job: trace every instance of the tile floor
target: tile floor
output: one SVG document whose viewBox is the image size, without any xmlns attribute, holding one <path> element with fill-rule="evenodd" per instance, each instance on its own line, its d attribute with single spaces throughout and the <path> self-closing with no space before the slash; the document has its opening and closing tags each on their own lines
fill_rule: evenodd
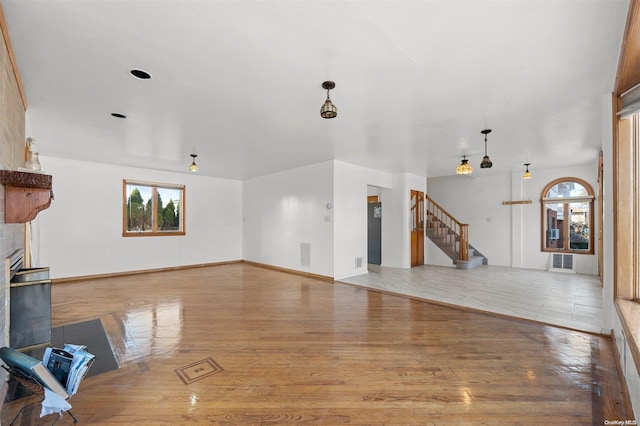
<svg viewBox="0 0 640 426">
<path fill-rule="evenodd" d="M 603 326 L 603 303 L 602 290 L 598 276 L 494 266 L 482 266 L 472 270 L 462 270 L 451 267 L 425 265 L 409 269 L 384 267 L 368 264 L 369 273 L 341 280 L 340 282 L 402 294 L 428 300 L 506 315 L 587 332 L 601 333 Z"/>
</svg>

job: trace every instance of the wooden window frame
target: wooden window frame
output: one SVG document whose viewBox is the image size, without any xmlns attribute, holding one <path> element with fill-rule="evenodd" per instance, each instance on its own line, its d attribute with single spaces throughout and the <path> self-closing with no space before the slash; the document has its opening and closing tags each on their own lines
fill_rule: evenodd
<svg viewBox="0 0 640 426">
<path fill-rule="evenodd" d="M 640 325 L 638 321 L 640 313 L 640 304 L 637 300 L 640 296 L 640 283 L 638 283 L 638 267 L 637 262 L 640 242 L 637 238 L 639 231 L 631 232 L 627 225 L 630 219 L 635 229 L 640 220 L 634 207 L 640 203 L 640 194 L 636 184 L 639 180 L 637 166 L 640 159 L 638 153 L 630 139 L 632 132 L 631 125 L 618 115 L 623 105 L 622 95 L 640 83 L 640 0 L 630 0 L 612 99 L 613 124 L 612 175 L 613 192 L 612 196 L 613 210 L 613 274 L 615 306 L 637 371 L 640 371 L 640 341 L 636 336 L 640 336 Z M 632 191 L 635 184 L 636 190 Z"/>
<path fill-rule="evenodd" d="M 614 224 L 615 244 L 614 250 L 615 256 L 615 297 L 630 300 L 637 300 L 640 296 L 640 251 L 639 242 L 640 234 L 640 187 L 640 155 L 638 151 L 640 147 L 640 112 L 627 117 L 617 119 L 617 141 L 614 147 L 614 159 L 616 171 L 614 210 L 615 220 Z"/>
<path fill-rule="evenodd" d="M 541 239 L 541 252 L 580 254 L 594 254 L 594 230 L 594 203 L 595 197 L 594 192 L 590 184 L 581 179 L 573 177 L 564 177 L 554 180 L 545 186 L 541 193 L 540 199 L 541 213 L 540 219 Z M 546 221 L 545 208 L 546 204 L 559 204 L 561 203 L 565 205 L 565 211 L 569 211 L 566 207 L 573 202 L 589 202 L 589 216 L 588 220 L 589 232 L 589 246 L 588 250 L 578 249 L 571 249 L 570 244 L 569 221 L 565 221 L 563 228 L 565 228 L 564 237 L 565 241 L 563 248 L 557 249 L 546 247 Z M 548 198 L 547 194 L 552 187 L 563 182 L 573 182 L 582 185 L 587 191 L 589 195 L 585 196 L 566 198 Z"/>
<path fill-rule="evenodd" d="M 185 185 L 170 184 L 140 181 L 123 179 L 122 226 L 122 237 L 148 237 L 171 236 L 182 236 L 186 234 L 186 210 L 185 205 L 186 193 L 186 189 Z M 152 193 L 152 229 L 147 231 L 129 231 L 127 228 L 127 206 L 128 202 L 127 189 L 127 185 L 132 185 L 143 186 L 151 189 Z M 158 211 L 157 204 L 158 189 L 168 189 L 181 191 L 181 198 L 178 204 L 178 209 L 180 213 L 179 222 L 180 229 L 167 231 L 157 229 L 158 221 L 157 215 Z"/>
</svg>

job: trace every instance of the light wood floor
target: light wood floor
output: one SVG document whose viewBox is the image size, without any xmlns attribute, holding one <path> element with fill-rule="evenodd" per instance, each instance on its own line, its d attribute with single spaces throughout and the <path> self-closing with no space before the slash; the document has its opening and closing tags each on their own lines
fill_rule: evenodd
<svg viewBox="0 0 640 426">
<path fill-rule="evenodd" d="M 340 281 L 366 287 L 443 303 L 485 311 L 593 333 L 610 334 L 610 330 L 603 330 L 604 316 L 602 287 L 598 276 L 494 266 L 482 266 L 472 270 L 462 270 L 452 267 L 425 265 L 408 269 L 383 267 L 368 264 L 369 273 L 342 280 Z"/>
<path fill-rule="evenodd" d="M 53 285 L 53 313 L 54 327 L 100 317 L 121 368 L 83 380 L 79 393 L 70 400 L 81 425 L 295 424 L 355 425 L 495 424 L 604 424 L 604 420 L 624 420 L 630 417 L 623 401 L 610 339 L 596 335 L 442 306 L 348 284 L 327 282 L 243 264 L 219 266 Z M 27 410 L 19 425 L 50 424 L 51 418 L 38 419 L 40 407 L 34 400 L 33 410 Z M 7 424 L 24 400 L 4 405 L 1 424 Z M 70 416 L 64 416 L 57 424 L 71 424 Z"/>
</svg>

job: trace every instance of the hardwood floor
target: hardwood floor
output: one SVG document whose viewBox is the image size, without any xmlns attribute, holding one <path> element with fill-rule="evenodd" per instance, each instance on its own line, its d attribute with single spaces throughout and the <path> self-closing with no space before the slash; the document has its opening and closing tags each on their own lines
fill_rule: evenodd
<svg viewBox="0 0 640 426">
<path fill-rule="evenodd" d="M 53 326 L 58 326 L 100 318 L 120 368 L 83 380 L 78 393 L 70 401 L 80 425 L 154 424 L 321 424 L 325 425 L 416 424 L 604 424 L 604 420 L 625 420 L 633 417 L 624 405 L 610 338 L 591 334 L 441 306 L 338 282 L 332 283 L 243 264 L 229 265 L 53 285 Z M 40 404 L 32 400 L 33 404 L 17 422 L 22 425 L 51 424 L 52 417 L 39 418 Z M 25 400 L 4 404 L 2 424 L 7 424 Z M 72 424 L 67 414 L 57 424 Z"/>
</svg>

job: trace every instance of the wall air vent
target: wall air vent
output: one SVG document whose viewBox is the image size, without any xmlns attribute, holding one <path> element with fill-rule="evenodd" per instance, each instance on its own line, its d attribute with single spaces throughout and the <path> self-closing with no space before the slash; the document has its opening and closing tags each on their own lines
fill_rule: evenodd
<svg viewBox="0 0 640 426">
<path fill-rule="evenodd" d="M 574 254 L 552 253 L 551 255 L 549 271 L 558 272 L 576 273 L 575 269 L 574 258 Z"/>
<path fill-rule="evenodd" d="M 300 246 L 300 262 L 301 266 L 310 266 L 310 250 L 311 246 L 310 243 L 301 243 Z"/>
</svg>

